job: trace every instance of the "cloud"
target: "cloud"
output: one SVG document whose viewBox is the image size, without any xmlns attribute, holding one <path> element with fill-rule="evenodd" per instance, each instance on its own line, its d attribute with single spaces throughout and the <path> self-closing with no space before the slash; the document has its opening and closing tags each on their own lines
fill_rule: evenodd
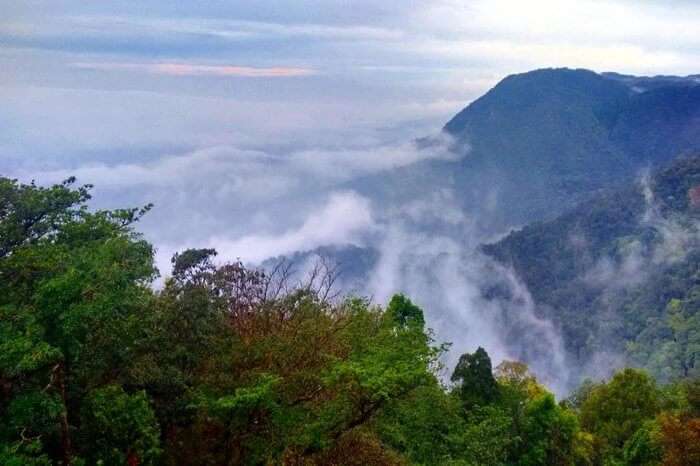
<svg viewBox="0 0 700 466">
<path fill-rule="evenodd" d="M 644 3 L 636 2 L 632 8 L 629 1 L 603 0 L 534 0 L 526 3 L 509 0 L 497 0 L 466 2 L 443 0 L 431 2 L 423 9 L 410 15 L 407 22 L 415 27 L 421 24 L 432 37 L 447 39 L 496 40 L 525 45 L 564 44 L 568 46 L 635 45 L 651 50 L 662 48 L 680 48 L 679 46 L 699 46 L 700 40 L 695 32 L 700 10 L 697 4 L 688 3 L 679 8 L 648 2 Z"/>
<path fill-rule="evenodd" d="M 118 16 L 74 15 L 61 18 L 63 23 L 71 24 L 73 33 L 96 34 L 116 30 L 125 35 L 147 32 L 151 34 L 173 34 L 211 36 L 233 41 L 260 39 L 287 39 L 295 37 L 305 37 L 330 40 L 395 40 L 404 37 L 400 30 L 362 25 L 332 25 L 320 23 L 299 23 L 241 20 L 237 19 L 219 19 L 202 17 L 192 18 L 176 18 L 170 17 L 148 18 L 129 16 Z M 17 32 L 27 33 L 26 29 L 18 29 Z"/>
<path fill-rule="evenodd" d="M 174 76 L 199 76 L 232 77 L 265 78 L 308 76 L 315 73 L 313 69 L 292 67 L 276 67 L 260 68 L 240 66 L 220 65 L 205 65 L 182 63 L 73 63 L 69 66 L 81 69 L 104 71 L 132 71 Z"/>
<path fill-rule="evenodd" d="M 62 14 L 42 16 L 40 12 L 7 19 L 3 25 L 3 38 L 6 45 L 107 54 L 121 53 L 136 56 L 228 56 L 245 57 L 245 67 L 260 61 L 284 63 L 283 67 L 309 67 L 309 63 L 324 64 L 334 72 L 356 74 L 359 69 L 385 69 L 400 73 L 408 69 L 430 70 L 444 76 L 454 70 L 473 73 L 474 68 L 499 73 L 520 71 L 533 66 L 583 66 L 598 70 L 675 73 L 691 71 L 700 53 L 700 39 L 696 33 L 700 9 L 690 1 L 676 7 L 658 2 L 632 3 L 624 0 L 595 1 L 591 0 L 536 0 L 525 3 L 508 0 L 461 2 L 450 0 L 417 1 L 410 8 L 386 7 L 383 13 L 365 3 L 356 7 L 376 14 L 362 17 L 341 4 L 324 2 L 323 8 L 309 2 L 280 2 L 285 6 L 278 9 L 259 9 L 255 13 L 244 4 L 215 13 L 205 6 L 180 9 L 176 15 L 167 6 L 153 7 L 149 15 L 137 14 L 128 8 L 85 9 L 75 6 Z M 313 15 L 304 14 L 304 8 L 315 11 Z"/>
<path fill-rule="evenodd" d="M 379 252 L 379 259 L 369 278 L 366 292 L 380 303 L 386 303 L 394 293 L 405 293 L 424 309 L 429 327 L 433 329 L 438 341 L 452 343 L 445 361 L 448 371 L 453 368 L 461 354 L 474 351 L 479 345 L 486 348 L 495 364 L 508 359 L 522 360 L 528 363 L 537 377 L 559 395 L 564 395 L 569 388 L 570 376 L 560 335 L 552 323 L 536 316 L 534 303 L 527 289 L 515 276 L 513 271 L 500 266 L 476 249 L 483 239 L 476 231 L 470 212 L 462 211 L 457 199 L 449 189 L 443 188 L 424 199 L 417 199 L 395 208 L 376 226 L 381 231 L 375 244 Z M 495 296 L 487 292 L 495 288 L 508 291 Z"/>
<path fill-rule="evenodd" d="M 332 25 L 320 23 L 294 23 L 203 17 L 195 13 L 195 17 L 182 16 L 172 17 L 166 14 L 149 16 L 138 15 L 60 14 L 50 17 L 35 16 L 30 18 L 8 19 L 0 31 L 0 37 L 9 45 L 31 48 L 83 52 L 115 53 L 135 55 L 150 55 L 156 50 L 205 56 L 222 51 L 234 51 L 243 46 L 256 48 L 258 43 L 285 42 L 308 43 L 312 41 L 344 42 L 355 41 L 396 41 L 403 37 L 402 31 L 366 25 Z M 42 27 L 37 27 L 33 20 L 38 20 Z"/>
<path fill-rule="evenodd" d="M 384 298 L 397 289 L 407 291 L 423 304 L 440 337 L 454 342 L 455 353 L 485 344 L 497 359 L 524 354 L 538 365 L 539 374 L 555 373 L 562 362 L 508 347 L 499 331 L 499 317 L 509 308 L 520 319 L 524 337 L 554 349 L 558 345 L 554 328 L 535 318 L 528 295 L 506 271 L 497 271 L 473 250 L 480 237 L 474 224 L 489 213 L 463 212 L 449 190 L 449 177 L 393 177 L 395 191 L 406 189 L 407 197 L 393 192 L 390 200 L 352 185 L 373 176 L 376 189 L 392 172 L 430 160 L 455 161 L 447 141 L 427 149 L 405 141 L 425 135 L 509 73 L 547 66 L 575 66 L 634 73 L 693 73 L 700 57 L 699 7 L 688 1 L 679 9 L 667 2 L 540 0 L 521 2 L 503 0 L 386 2 L 326 0 L 283 0 L 272 3 L 242 0 L 235 2 L 142 2 L 133 5 L 122 2 L 13 2 L 0 23 L 0 97 L 7 122 L 0 135 L 0 170 L 5 174 L 49 184 L 72 175 L 96 185 L 96 206 L 117 207 L 155 202 L 156 207 L 139 226 L 159 249 L 158 262 L 167 274 L 167 255 L 183 247 L 215 246 L 224 257 L 258 261 L 266 257 L 329 244 L 363 244 L 378 237 L 382 255 L 376 277 L 375 297 Z M 481 298 L 481 288 L 493 280 L 504 281 L 513 298 L 490 303 Z M 683 249 L 685 239 L 669 227 L 659 261 Z M 622 276 L 630 276 L 637 265 L 630 258 Z M 420 189 L 428 195 L 403 202 Z M 438 224 L 435 235 L 420 233 Z"/>
<path fill-rule="evenodd" d="M 524 41 L 520 43 L 502 39 L 490 40 L 457 40 L 428 39 L 407 44 L 418 53 L 434 56 L 440 56 L 450 60 L 477 61 L 491 66 L 507 63 L 511 70 L 526 70 L 545 67 L 558 67 L 587 68 L 600 71 L 617 70 L 628 72 L 639 70 L 643 72 L 652 72 L 672 69 L 692 71 L 689 55 L 679 50 L 659 49 L 651 50 L 638 43 L 612 43 L 592 45 L 579 43 Z"/>
<path fill-rule="evenodd" d="M 456 160 L 463 156 L 465 151 L 451 151 L 452 138 L 445 134 L 440 134 L 431 139 L 432 143 L 428 145 L 409 143 L 369 145 L 358 147 L 317 148 L 292 151 L 252 150 L 234 146 L 220 146 L 206 147 L 182 154 L 166 154 L 153 161 L 141 163 L 132 162 L 112 164 L 100 163 L 89 163 L 75 168 L 43 171 L 16 171 L 14 175 L 24 179 L 34 178 L 43 183 L 56 183 L 70 176 L 109 189 L 127 189 L 131 187 L 153 187 L 166 189 L 175 186 L 189 186 L 192 182 L 211 187 L 213 192 L 227 186 L 225 195 L 235 195 L 247 200 L 256 199 L 273 199 L 279 194 L 288 195 L 292 189 L 308 190 L 307 180 L 313 179 L 317 186 L 330 186 L 346 182 L 356 178 L 408 166 L 424 160 Z"/>
<path fill-rule="evenodd" d="M 232 240 L 225 237 L 215 237 L 211 239 L 210 245 L 218 250 L 220 259 L 231 260 L 238 258 L 246 262 L 259 263 L 269 258 L 299 252 L 309 251 L 322 246 L 337 245 L 362 245 L 362 236 L 373 228 L 374 223 L 370 201 L 353 191 L 331 193 L 325 204 L 319 210 L 311 212 L 299 228 L 287 231 L 280 235 L 255 234 Z"/>
<path fill-rule="evenodd" d="M 427 160 L 455 160 L 465 152 L 450 152 L 451 139 L 446 136 L 432 138 L 432 144 L 402 143 L 398 144 L 365 142 L 359 147 L 333 147 L 292 150 L 259 149 L 255 150 L 231 145 L 207 147 L 181 153 L 167 153 L 158 157 L 120 163 L 90 162 L 74 167 L 49 170 L 19 169 L 9 174 L 26 181 L 33 179 L 42 184 L 55 183 L 74 175 L 79 182 L 95 184 L 95 207 L 120 207 L 154 202 L 155 207 L 138 227 L 160 249 L 158 261 L 165 274 L 169 269 L 166 258 L 179 249 L 221 244 L 225 249 L 221 256 L 233 259 L 239 256 L 253 263 L 273 255 L 292 253 L 295 247 L 311 248 L 345 242 L 354 244 L 360 240 L 350 234 L 359 233 L 373 214 L 361 194 L 347 195 L 356 180 L 378 175 L 375 183 L 384 183 L 383 174 Z M 325 209 L 319 212 L 319 206 L 327 199 L 332 199 Z"/>
<path fill-rule="evenodd" d="M 695 249 L 700 241 L 700 222 L 683 213 L 673 212 L 664 213 L 662 208 L 653 191 L 650 173 L 647 170 L 639 176 L 638 185 L 644 200 L 644 210 L 638 220 L 638 229 L 652 230 L 655 239 L 648 241 L 636 239 L 620 246 L 615 257 L 604 256 L 597 261 L 592 268 L 584 273 L 583 282 L 604 291 L 609 302 L 618 294 L 644 283 L 656 271 L 684 260 L 689 252 Z"/>
</svg>

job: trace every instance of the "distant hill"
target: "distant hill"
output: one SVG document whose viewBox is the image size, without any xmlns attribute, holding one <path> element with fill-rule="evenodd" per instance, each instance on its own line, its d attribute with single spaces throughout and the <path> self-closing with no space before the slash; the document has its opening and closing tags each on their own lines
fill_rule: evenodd
<svg viewBox="0 0 700 466">
<path fill-rule="evenodd" d="M 353 245 L 342 245 L 340 246 L 322 246 L 310 251 L 299 251 L 287 256 L 280 256 L 268 259 L 261 264 L 264 269 L 271 271 L 280 266 L 289 266 L 293 281 L 303 281 L 308 278 L 314 267 L 327 267 L 321 273 L 330 272 L 336 281 L 335 288 L 345 293 L 362 294 L 369 280 L 369 275 L 379 259 L 379 253 L 376 249 L 369 247 L 360 247 Z"/>
<path fill-rule="evenodd" d="M 543 69 L 506 77 L 492 89 L 458 113 L 443 128 L 457 140 L 454 149 L 465 155 L 458 161 L 430 160 L 356 181 L 347 186 L 368 196 L 379 209 L 431 198 L 443 189 L 450 190 L 459 204 L 473 221 L 471 235 L 478 238 L 488 238 L 535 221 L 551 219 L 602 191 L 631 181 L 645 168 L 662 165 L 677 156 L 700 151 L 700 76 L 677 77 L 669 76 L 646 77 L 568 69 Z M 349 250 L 342 258 L 353 278 L 362 279 L 357 267 L 370 265 L 377 256 L 374 252 L 356 262 Z M 426 234 L 446 233 L 438 225 L 424 224 Z M 450 236 L 459 235 L 453 231 L 447 231 Z"/>
<path fill-rule="evenodd" d="M 410 219 L 411 233 L 428 245 L 437 237 L 444 237 L 465 251 L 515 228 L 524 228 L 483 249 L 494 259 L 512 267 L 534 297 L 537 314 L 551 321 L 561 332 L 572 372 L 595 374 L 628 363 L 647 367 L 663 380 L 700 372 L 700 262 L 696 205 L 700 205 L 700 159 L 687 156 L 700 151 L 700 87 L 698 77 L 640 77 L 583 70 L 547 69 L 510 76 L 456 115 L 443 128 L 456 139 L 455 149 L 464 153 L 458 161 L 429 160 L 363 180 L 351 186 L 373 200 L 381 220 L 391 225 L 397 213 L 412 202 L 446 198 L 434 194 L 450 191 L 448 211 L 458 204 L 468 222 L 455 224 L 439 220 L 442 204 L 432 201 L 424 218 Z M 369 242 L 365 248 L 339 246 L 316 251 L 339 262 L 349 289 L 362 291 L 387 244 Z M 501 328 L 513 354 L 530 363 L 543 355 L 528 352 L 536 336 L 515 319 L 503 318 Z M 423 256 L 418 264 L 403 256 L 391 257 L 397 277 L 392 286 L 400 287 L 415 267 L 427 270 L 449 253 L 437 248 L 432 256 Z M 508 287 L 482 280 L 478 292 L 494 302 L 509 302 Z M 466 266 L 480 257 L 455 254 L 454 262 Z M 641 172 L 668 167 L 640 185 Z M 445 311 L 427 308 L 427 317 L 439 320 Z M 306 262 L 314 255 L 313 251 L 296 254 L 296 262 Z M 567 374 L 574 383 L 579 374 Z M 434 277 L 420 275 L 429 283 Z"/>
<path fill-rule="evenodd" d="M 472 188 L 475 184 L 496 191 L 498 203 L 495 213 L 501 225 L 523 224 L 535 220 L 551 218 L 599 190 L 635 176 L 640 168 L 662 164 L 679 155 L 700 151 L 700 80 L 697 76 L 683 77 L 636 77 L 609 73 L 599 74 L 586 70 L 544 69 L 506 77 L 495 87 L 461 111 L 445 125 L 444 130 L 470 146 L 468 154 L 458 165 L 452 167 L 453 185 L 464 193 L 466 208 L 483 201 L 475 196 Z"/>
<path fill-rule="evenodd" d="M 601 360 L 603 356 L 646 367 L 662 379 L 671 379 L 700 373 L 700 156 L 680 160 L 653 176 L 616 191 L 600 195 L 553 220 L 529 225 L 496 243 L 485 246 L 484 251 L 504 264 L 511 266 L 528 287 L 536 303 L 539 315 L 551 320 L 561 330 L 570 355 L 580 367 L 604 364 Z"/>
</svg>

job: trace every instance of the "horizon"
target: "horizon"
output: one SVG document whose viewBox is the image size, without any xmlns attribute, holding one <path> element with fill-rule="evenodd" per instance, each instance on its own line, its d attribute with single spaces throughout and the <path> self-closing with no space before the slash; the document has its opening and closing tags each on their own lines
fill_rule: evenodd
<svg viewBox="0 0 700 466">
<path fill-rule="evenodd" d="M 205 5 L 180 6 L 161 1 L 137 6 L 128 3 L 40 2 L 7 3 L 0 29 L 1 100 L 10 124 L 0 132 L 0 169 L 5 175 L 46 184 L 72 174 L 82 183 L 94 183 L 96 206 L 156 204 L 141 229 L 160 249 L 159 265 L 167 269 L 169 254 L 190 245 L 213 246 L 262 234 L 261 241 L 297 231 L 336 196 L 348 192 L 345 180 L 329 179 L 328 160 L 375 152 L 396 160 L 380 167 L 352 162 L 353 176 L 382 172 L 420 159 L 403 160 L 400 148 L 417 138 L 434 134 L 456 113 L 508 75 L 539 68 L 564 67 L 640 75 L 689 75 L 697 72 L 700 42 L 692 27 L 700 21 L 700 6 L 690 2 L 677 3 L 616 1 L 604 2 L 529 2 L 527 8 L 517 2 L 416 2 L 409 7 L 360 1 L 351 10 L 342 2 L 209 2 Z M 295 169 L 323 179 L 324 189 L 309 193 L 300 179 L 274 167 L 297 155 L 300 160 Z M 257 211 L 244 229 L 236 220 L 249 207 Z M 340 231 L 321 242 L 332 245 L 352 232 Z M 207 234 L 195 234 L 188 225 L 198 223 Z"/>
</svg>

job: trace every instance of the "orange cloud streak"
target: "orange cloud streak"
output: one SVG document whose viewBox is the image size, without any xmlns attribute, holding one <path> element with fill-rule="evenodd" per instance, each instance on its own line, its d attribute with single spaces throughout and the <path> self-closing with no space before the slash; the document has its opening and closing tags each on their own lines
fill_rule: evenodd
<svg viewBox="0 0 700 466">
<path fill-rule="evenodd" d="M 316 72 L 311 68 L 288 67 L 269 67 L 265 68 L 221 65 L 203 65 L 179 63 L 72 63 L 72 67 L 84 69 L 104 71 L 125 70 L 172 76 L 208 76 L 231 77 L 295 77 L 312 75 Z"/>
</svg>

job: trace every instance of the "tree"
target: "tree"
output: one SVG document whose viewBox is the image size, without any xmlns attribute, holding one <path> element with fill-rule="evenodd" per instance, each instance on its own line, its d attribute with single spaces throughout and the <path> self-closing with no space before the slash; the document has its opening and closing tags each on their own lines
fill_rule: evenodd
<svg viewBox="0 0 700 466">
<path fill-rule="evenodd" d="M 660 442 L 663 447 L 663 466 L 682 466 L 694 464 L 700 464 L 700 418 L 694 418 L 683 419 L 677 416 L 665 414 L 660 417 L 659 423 L 661 433 Z"/>
<path fill-rule="evenodd" d="M 622 459 L 625 444 L 645 422 L 654 418 L 659 410 L 659 393 L 654 380 L 643 371 L 632 369 L 624 369 L 614 375 L 609 382 L 595 386 L 583 402 L 580 411 L 582 428 L 595 435 L 601 454 L 613 458 Z"/>
<path fill-rule="evenodd" d="M 387 314 L 393 318 L 399 326 L 416 325 L 422 328 L 424 326 L 425 322 L 422 309 L 415 305 L 412 301 L 402 294 L 398 294 L 393 296 L 388 305 L 386 310 Z"/>
<path fill-rule="evenodd" d="M 663 453 L 663 449 L 660 440 L 660 433 L 659 424 L 654 420 L 650 420 L 645 422 L 625 444 L 623 455 L 625 464 L 632 466 L 655 466 L 660 463 Z"/>
<path fill-rule="evenodd" d="M 463 452 L 462 457 L 468 465 L 480 465 L 485 464 L 497 466 L 511 464 L 511 460 L 522 439 L 513 431 L 513 420 L 509 412 L 497 406 L 490 405 L 485 407 L 474 406 L 467 419 L 465 431 L 459 436 L 459 444 Z"/>
<path fill-rule="evenodd" d="M 127 393 L 119 385 L 110 385 L 91 391 L 81 409 L 81 429 L 85 446 L 85 456 L 91 464 L 138 465 L 154 465 L 161 456 L 159 427 L 145 392 Z"/>
<path fill-rule="evenodd" d="M 416 464 L 446 464 L 450 461 L 466 457 L 476 457 L 469 453 L 467 443 L 476 449 L 484 444 L 482 435 L 477 441 L 471 442 L 465 436 L 466 424 L 464 418 L 460 416 L 461 404 L 459 399 L 445 392 L 444 388 L 436 381 L 417 388 L 402 398 L 388 401 L 377 417 L 377 429 L 383 442 Z M 484 432 L 484 428 L 475 428 L 473 434 Z M 494 449 L 490 448 L 489 454 L 494 454 Z"/>
<path fill-rule="evenodd" d="M 525 420 L 523 430 L 523 452 L 517 464 L 524 466 L 544 465 L 572 465 L 575 457 L 574 446 L 579 427 L 576 417 L 573 413 L 562 408 L 556 403 L 553 395 L 546 393 L 528 402 L 525 411 Z"/>
<path fill-rule="evenodd" d="M 0 258 L 0 377 L 3 388 L 2 394 L 12 427 L 2 432 L 1 443 L 32 443 L 35 456 L 42 457 L 42 448 L 54 460 L 60 459 L 64 465 L 72 464 L 77 449 L 74 436 L 86 388 L 118 380 L 131 355 L 132 344 L 138 333 L 138 319 L 153 295 L 147 286 L 155 275 L 152 247 L 131 230 L 131 225 L 150 208 L 89 212 L 83 204 L 89 197 L 86 187 L 71 189 L 72 180 L 50 188 L 43 188 L 1 180 L 0 229 L 3 233 Z M 41 406 L 41 416 L 26 416 Z"/>
<path fill-rule="evenodd" d="M 0 259 L 9 256 L 16 247 L 29 245 L 54 234 L 67 222 L 71 221 L 79 215 L 85 202 L 90 198 L 88 185 L 72 189 L 76 178 L 69 178 L 62 183 L 46 188 L 38 186 L 33 183 L 27 185 L 18 183 L 16 180 L 0 177 Z"/>
<path fill-rule="evenodd" d="M 137 465 L 286 464 L 290 465 L 361 464 L 392 465 L 565 465 L 624 464 L 644 466 L 700 463 L 700 383 L 688 380 L 660 388 L 644 371 L 624 369 L 607 382 L 584 384 L 568 401 L 558 404 L 523 363 L 505 360 L 494 370 L 485 349 L 461 355 L 452 375 L 453 389 L 449 391 L 439 380 L 440 358 L 447 346 L 436 344 L 425 324 L 423 310 L 404 295 L 395 295 L 384 309 L 362 298 L 334 299 L 332 270 L 320 265 L 306 283 L 291 284 L 286 264 L 267 270 L 249 268 L 239 262 L 216 264 L 214 249 L 188 249 L 173 256 L 173 273 L 160 291 L 150 288 L 154 277 L 153 249 L 134 229 L 134 224 L 148 208 L 92 212 L 86 208 L 87 188 L 71 188 L 72 181 L 49 189 L 0 179 L 0 232 L 8 232 L 0 241 L 0 393 L 0 464 L 37 466 L 98 464 Z M 692 305 L 684 306 L 678 335 L 692 335 Z"/>
<path fill-rule="evenodd" d="M 492 372 L 492 366 L 490 358 L 485 350 L 480 346 L 474 354 L 466 353 L 461 356 L 451 376 L 451 381 L 459 383 L 458 390 L 466 408 L 469 409 L 477 405 L 481 406 L 489 404 L 497 398 L 498 394 L 498 387 Z"/>
<path fill-rule="evenodd" d="M 180 253 L 176 253 L 171 259 L 173 279 L 182 284 L 188 283 L 194 285 L 201 285 L 210 280 L 216 268 L 212 263 L 211 259 L 217 255 L 216 249 L 188 249 Z"/>
</svg>

